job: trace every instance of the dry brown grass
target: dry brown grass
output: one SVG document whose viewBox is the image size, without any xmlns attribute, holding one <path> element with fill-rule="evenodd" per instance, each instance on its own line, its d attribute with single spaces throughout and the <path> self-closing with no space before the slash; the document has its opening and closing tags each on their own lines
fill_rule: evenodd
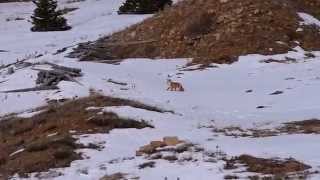
<svg viewBox="0 0 320 180">
<path fill-rule="evenodd" d="M 51 168 L 64 167 L 68 166 L 73 160 L 80 159 L 82 155 L 75 153 L 75 149 L 82 148 L 85 146 L 76 143 L 76 139 L 71 136 L 75 134 L 98 133 L 106 133 L 115 128 L 138 128 L 153 127 L 144 121 L 138 121 L 131 119 L 120 118 L 117 114 L 110 112 L 106 112 L 98 115 L 99 110 L 87 110 L 88 107 L 123 106 L 123 105 L 150 110 L 151 111 L 164 112 L 156 107 L 149 106 L 138 102 L 122 99 L 95 95 L 89 97 L 65 102 L 61 104 L 52 104 L 48 107 L 44 108 L 42 112 L 30 118 L 19 118 L 12 116 L 7 116 L 5 120 L 0 121 L 0 175 L 6 177 L 17 173 L 21 175 L 32 172 L 46 171 Z M 23 149 L 25 150 L 12 156 L 15 151 Z M 100 148 L 95 145 L 91 145 L 86 148 Z"/>
<path fill-rule="evenodd" d="M 114 173 L 116 174 L 106 175 L 99 180 L 125 180 L 125 174 L 121 173 Z"/>
<path fill-rule="evenodd" d="M 279 179 L 282 179 L 289 178 L 290 180 L 290 174 L 292 177 L 293 173 L 299 173 L 307 170 L 311 168 L 311 166 L 307 165 L 296 160 L 292 158 L 284 159 L 283 160 L 279 159 L 271 159 L 259 158 L 249 155 L 243 155 L 235 157 L 234 157 L 228 160 L 226 160 L 225 169 L 235 169 L 239 167 L 239 164 L 247 167 L 247 171 L 257 173 L 271 175 L 274 177 L 269 179 L 278 179 L 275 177 L 283 177 Z"/>
<path fill-rule="evenodd" d="M 148 58 L 178 58 L 193 57 L 195 63 L 230 63 L 236 61 L 238 56 L 254 53 L 265 54 L 274 54 L 283 53 L 298 45 L 296 41 L 300 42 L 302 47 L 307 50 L 320 50 L 320 34 L 316 28 L 311 26 L 305 26 L 303 32 L 297 32 L 300 19 L 296 13 L 301 11 L 308 12 L 312 12 L 313 6 L 301 0 L 234 0 L 223 3 L 219 1 L 203 0 L 185 0 L 145 21 L 141 23 L 128 28 L 107 38 L 103 38 L 90 45 L 84 45 L 74 51 L 73 56 L 79 55 L 82 60 L 87 60 L 135 58 L 147 57 Z M 314 0 L 309 0 L 315 3 L 318 3 Z"/>
<path fill-rule="evenodd" d="M 284 122 L 282 126 L 271 129 L 257 129 L 253 128 L 249 129 L 243 129 L 240 127 L 236 126 L 232 126 L 221 128 L 211 127 L 213 132 L 218 133 L 220 133 L 226 136 L 241 137 L 246 137 L 259 138 L 275 136 L 286 134 L 320 134 L 320 120 L 316 119 L 308 119 L 310 120 L 296 121 L 285 123 Z"/>
</svg>

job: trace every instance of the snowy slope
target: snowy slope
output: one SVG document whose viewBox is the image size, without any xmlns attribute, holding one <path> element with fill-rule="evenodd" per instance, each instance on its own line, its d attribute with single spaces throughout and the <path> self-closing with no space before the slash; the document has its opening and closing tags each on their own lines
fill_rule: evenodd
<svg viewBox="0 0 320 180">
<path fill-rule="evenodd" d="M 61 32 L 40 32 L 34 33 L 30 31 L 31 26 L 30 17 L 32 14 L 34 6 L 32 3 L 9 3 L 0 5 L 0 23 L 3 24 L 0 28 L 1 33 L 3 33 L 0 39 L 1 49 L 2 50 L 10 51 L 7 53 L 0 53 L 0 63 L 5 64 L 12 62 L 19 58 L 21 59 L 30 55 L 39 54 L 53 53 L 57 50 L 69 46 L 73 46 L 80 42 L 84 42 L 98 39 L 99 37 L 107 35 L 140 21 L 146 17 L 144 16 L 118 16 L 116 12 L 118 6 L 122 4 L 123 1 L 116 0 L 98 1 L 89 0 L 79 3 L 67 3 L 67 1 L 63 1 L 59 3 L 61 9 L 66 8 L 80 8 L 72 12 L 68 13 L 66 17 L 69 23 L 73 28 L 71 31 Z M 24 20 L 12 21 L 7 22 L 7 19 L 13 19 L 18 18 L 24 18 Z"/>
<path fill-rule="evenodd" d="M 193 180 L 222 179 L 228 172 L 224 171 L 222 162 L 210 163 L 203 161 L 205 157 L 201 155 L 199 162 L 171 163 L 161 160 L 157 161 L 156 167 L 139 170 L 136 166 L 146 160 L 140 157 L 111 164 L 107 162 L 112 160 L 135 156 L 135 151 L 141 146 L 165 136 L 175 136 L 198 144 L 208 151 L 216 151 L 217 147 L 230 156 L 245 154 L 255 155 L 261 157 L 278 157 L 285 158 L 292 157 L 312 166 L 314 170 L 319 170 L 320 162 L 318 135 L 286 135 L 264 138 L 240 138 L 228 137 L 212 132 L 210 128 L 199 128 L 213 125 L 217 127 L 238 126 L 242 128 L 262 127 L 277 127 L 280 123 L 313 118 L 320 118 L 320 103 L 318 94 L 320 90 L 320 52 L 313 52 L 317 57 L 307 57 L 302 49 L 298 47 L 293 51 L 286 54 L 272 56 L 250 55 L 240 57 L 239 61 L 231 65 L 220 65 L 216 68 L 211 68 L 200 71 L 187 71 L 186 65 L 187 59 L 160 60 L 138 59 L 127 59 L 119 65 L 102 64 L 91 62 L 78 62 L 77 60 L 64 57 L 70 50 L 62 54 L 52 55 L 55 51 L 64 47 L 74 46 L 78 43 L 96 39 L 103 35 L 107 35 L 144 19 L 147 16 L 137 16 L 117 15 L 116 11 L 121 2 L 116 0 L 89 0 L 71 4 L 61 1 L 61 7 L 78 7 L 79 9 L 67 15 L 73 30 L 65 32 L 56 32 L 34 33 L 29 32 L 30 24 L 26 21 L 32 12 L 33 7 L 31 3 L 20 3 L 0 4 L 0 49 L 9 52 L 0 52 L 0 62 L 5 64 L 30 56 L 30 62 L 49 61 L 71 67 L 77 67 L 83 70 L 84 76 L 77 79 L 82 85 L 71 82 L 63 82 L 59 83 L 60 91 L 52 91 L 21 93 L 0 93 L 0 115 L 16 112 L 23 112 L 45 104 L 47 99 L 68 98 L 88 96 L 90 88 L 108 95 L 127 98 L 158 106 L 176 112 L 163 114 L 127 107 L 110 107 L 105 110 L 116 112 L 122 116 L 148 120 L 154 125 L 155 129 L 134 130 L 136 129 L 115 130 L 108 134 L 99 134 L 80 137 L 80 142 L 106 142 L 103 151 L 89 150 L 82 150 L 89 159 L 72 162 L 72 167 L 54 170 L 64 174 L 54 179 L 98 179 L 104 175 L 119 172 L 128 173 L 130 178 L 137 176 L 144 180 L 170 179 Z M 6 75 L 6 70 L 0 71 L 0 82 L 0 91 L 31 87 L 35 86 L 36 72 L 28 68 L 24 68 L 11 75 Z M 171 92 L 166 90 L 166 81 L 169 75 L 174 80 L 182 83 L 186 92 Z M 285 59 L 285 57 L 296 58 L 298 62 L 289 64 L 277 63 L 264 63 L 260 61 L 271 59 Z M 122 90 L 120 86 L 106 82 L 109 78 L 128 83 L 128 90 Z M 319 24 L 320 22 L 305 13 L 299 15 L 307 20 L 301 24 Z M 27 19 L 19 21 L 6 21 L 6 18 L 22 17 Z M 283 91 L 282 95 L 269 95 L 276 91 Z M 39 58 L 32 58 L 36 54 L 45 54 Z M 309 178 L 320 179 L 319 174 Z M 257 106 L 267 106 L 263 109 L 258 109 Z"/>
</svg>

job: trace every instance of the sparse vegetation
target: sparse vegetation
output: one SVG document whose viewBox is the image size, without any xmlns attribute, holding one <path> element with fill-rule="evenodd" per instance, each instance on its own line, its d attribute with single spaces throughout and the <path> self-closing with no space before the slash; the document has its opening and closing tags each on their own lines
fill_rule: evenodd
<svg viewBox="0 0 320 180">
<path fill-rule="evenodd" d="M 211 127 L 213 132 L 217 133 L 221 133 L 225 135 L 225 136 L 242 137 L 262 138 L 265 137 L 277 136 L 283 134 L 320 134 L 320 120 L 318 119 L 308 119 L 310 120 L 296 121 L 284 123 L 283 124 L 282 126 L 276 127 L 273 129 L 259 129 L 253 128 L 247 129 L 243 129 L 240 127 L 236 126 L 232 126 L 221 128 Z"/>
<path fill-rule="evenodd" d="M 236 169 L 243 165 L 247 167 L 247 171 L 250 172 L 258 173 L 266 175 L 271 175 L 270 179 L 290 179 L 290 177 L 295 176 L 295 173 L 305 173 L 309 174 L 312 172 L 309 172 L 305 171 L 311 168 L 311 167 L 292 158 L 284 159 L 271 159 L 259 158 L 249 155 L 243 155 L 235 157 L 234 157 L 230 159 L 226 159 L 225 169 Z"/>
<path fill-rule="evenodd" d="M 84 60 L 116 60 L 130 58 L 184 58 L 188 57 L 193 58 L 193 62 L 199 64 L 222 63 L 231 63 L 237 61 L 238 57 L 242 55 L 253 54 L 262 54 L 266 55 L 284 53 L 299 45 L 304 49 L 310 51 L 320 49 L 320 35 L 315 27 L 311 26 L 303 26 L 303 31 L 298 32 L 300 18 L 296 12 L 311 12 L 312 6 L 306 3 L 301 7 L 297 0 L 285 1 L 267 1 L 245 0 L 225 1 L 228 2 L 206 0 L 202 1 L 194 0 L 187 0 L 178 3 L 141 23 L 130 27 L 123 31 L 114 34 L 110 37 L 103 38 L 95 42 L 88 45 L 80 46 L 75 52 L 80 52 L 80 58 Z"/>
<path fill-rule="evenodd" d="M 135 128 L 140 129 L 148 127 L 154 127 L 145 121 L 137 121 L 132 119 L 122 118 L 113 112 L 99 113 L 99 109 L 87 110 L 88 107 L 94 107 L 117 106 L 125 105 L 152 110 L 158 109 L 129 100 L 114 98 L 97 95 L 89 97 L 71 101 L 67 101 L 63 103 L 51 102 L 49 106 L 42 108 L 42 112 L 30 118 L 17 118 L 14 116 L 8 116 L 0 120 L 0 174 L 7 176 L 17 173 L 21 175 L 32 172 L 46 171 L 51 168 L 64 167 L 68 166 L 73 161 L 77 159 L 81 159 L 81 155 L 74 151 L 85 146 L 76 143 L 76 139 L 72 137 L 71 131 L 78 135 L 86 133 L 107 133 L 111 130 L 117 128 Z M 100 147 L 94 144 L 90 144 L 84 148 L 90 148 L 99 149 Z"/>
</svg>

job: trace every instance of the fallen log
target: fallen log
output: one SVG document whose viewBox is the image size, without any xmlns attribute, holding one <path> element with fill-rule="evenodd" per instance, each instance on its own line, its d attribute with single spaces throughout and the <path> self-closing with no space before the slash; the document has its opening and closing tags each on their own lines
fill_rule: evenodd
<svg viewBox="0 0 320 180">
<path fill-rule="evenodd" d="M 4 91 L 0 91 L 3 93 L 11 93 L 26 92 L 38 91 L 51 90 L 55 90 L 60 89 L 56 86 L 36 86 L 38 87 L 27 88 L 19 89 Z"/>
<path fill-rule="evenodd" d="M 57 85 L 59 82 L 64 80 L 67 81 L 75 82 L 81 85 L 83 85 L 81 83 L 74 79 L 74 77 L 80 77 L 82 76 L 81 71 L 81 69 L 68 67 L 63 66 L 48 62 L 40 63 L 42 64 L 46 64 L 51 66 L 52 68 L 52 70 L 48 70 L 36 68 L 31 68 L 34 70 L 39 71 L 37 80 L 36 81 L 37 84 L 41 84 L 47 86 Z"/>
<path fill-rule="evenodd" d="M 97 60 L 93 62 L 105 63 L 108 64 L 119 65 L 120 64 L 122 60 Z"/>
<path fill-rule="evenodd" d="M 2 91 L 2 93 L 9 93 L 26 92 L 35 91 L 52 90 L 59 89 L 57 86 L 60 81 L 70 81 L 75 82 L 81 85 L 83 85 L 81 83 L 77 81 L 74 77 L 78 77 L 82 76 L 81 71 L 81 69 L 68 67 L 63 66 L 48 62 L 38 63 L 27 63 L 19 61 L 19 62 L 12 63 L 7 65 L 5 65 L 5 67 L 9 67 L 13 69 L 13 68 L 9 66 L 16 65 L 21 65 L 21 67 L 25 67 L 44 64 L 50 65 L 53 69 L 49 70 L 37 68 L 30 68 L 33 70 L 39 71 L 37 76 L 36 83 L 38 86 L 30 88 L 16 89 L 14 90 Z M 4 67 L 0 67 L 0 69 L 2 68 Z"/>
<path fill-rule="evenodd" d="M 53 69 L 62 70 L 62 71 L 71 72 L 79 74 L 81 73 L 81 69 L 77 68 L 73 68 L 59 65 L 53 63 L 47 62 L 42 63 L 45 64 L 52 66 Z"/>
<path fill-rule="evenodd" d="M 41 73 L 49 75 L 49 74 L 52 75 L 64 77 L 67 74 L 73 77 L 79 77 L 82 75 L 77 73 L 61 70 L 58 69 L 48 70 L 36 68 L 32 68 L 30 69 L 35 70 L 41 72 Z"/>
<path fill-rule="evenodd" d="M 107 82 L 108 82 L 119 85 L 123 86 L 127 86 L 129 84 L 122 82 L 116 81 L 110 78 L 110 79 L 107 80 Z"/>
<path fill-rule="evenodd" d="M 25 60 L 17 61 L 16 62 L 3 65 L 0 66 L 0 70 L 3 69 L 7 68 L 13 65 L 16 65 L 21 64 L 26 62 L 23 62 L 27 60 L 26 58 Z"/>
</svg>

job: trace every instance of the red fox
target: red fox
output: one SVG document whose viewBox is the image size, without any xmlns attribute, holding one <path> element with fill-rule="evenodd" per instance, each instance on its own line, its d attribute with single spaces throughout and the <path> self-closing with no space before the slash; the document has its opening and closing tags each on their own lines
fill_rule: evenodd
<svg viewBox="0 0 320 180">
<path fill-rule="evenodd" d="M 184 89 L 182 85 L 178 82 L 175 82 L 170 79 L 168 79 L 167 82 L 168 86 L 167 90 L 170 91 L 184 91 Z"/>
</svg>

